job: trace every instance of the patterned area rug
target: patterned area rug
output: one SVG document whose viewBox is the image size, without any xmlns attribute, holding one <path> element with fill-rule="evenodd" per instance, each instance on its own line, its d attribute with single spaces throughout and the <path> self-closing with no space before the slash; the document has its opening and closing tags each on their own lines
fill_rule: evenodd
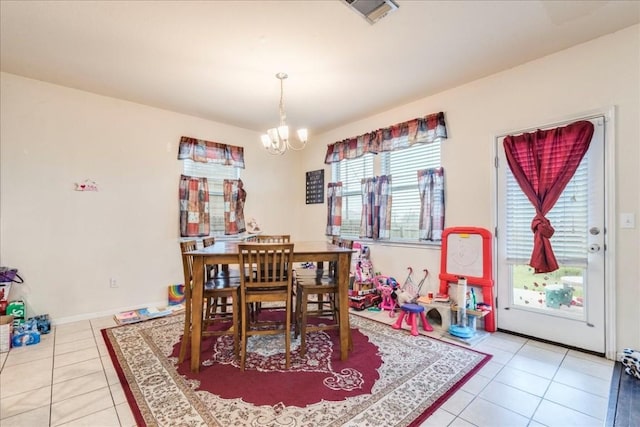
<svg viewBox="0 0 640 427">
<path fill-rule="evenodd" d="M 350 316 L 354 348 L 346 362 L 339 361 L 338 335 L 333 331 L 308 333 L 306 356 L 300 357 L 298 340 L 292 345 L 292 368 L 286 372 L 283 367 L 282 343 L 262 336 L 250 344 L 246 371 L 241 373 L 232 355 L 232 341 L 227 337 L 213 337 L 203 341 L 202 359 L 204 364 L 197 375 L 188 370 L 188 360 L 178 366 L 177 357 L 183 324 L 183 316 L 173 316 L 102 330 L 111 356 L 139 426 L 271 426 L 284 427 L 315 426 L 417 426 L 423 421 L 492 357 L 460 346 L 422 336 L 412 336 L 406 331 L 393 330 L 390 326 L 357 316 Z"/>
</svg>

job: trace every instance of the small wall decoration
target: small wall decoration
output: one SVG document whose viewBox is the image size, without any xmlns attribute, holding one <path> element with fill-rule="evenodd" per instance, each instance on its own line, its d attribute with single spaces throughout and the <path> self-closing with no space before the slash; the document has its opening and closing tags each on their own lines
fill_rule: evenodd
<svg viewBox="0 0 640 427">
<path fill-rule="evenodd" d="M 88 179 L 87 178 L 84 182 L 76 183 L 75 184 L 75 191 L 93 191 L 97 192 L 98 190 L 98 186 L 96 182 Z"/>
<path fill-rule="evenodd" d="M 313 204 L 324 203 L 324 169 L 306 172 L 306 204 Z"/>
</svg>

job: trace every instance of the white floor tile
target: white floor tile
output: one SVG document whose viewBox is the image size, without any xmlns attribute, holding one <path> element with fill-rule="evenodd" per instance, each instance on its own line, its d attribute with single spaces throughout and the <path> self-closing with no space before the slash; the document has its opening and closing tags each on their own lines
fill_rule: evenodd
<svg viewBox="0 0 640 427">
<path fill-rule="evenodd" d="M 608 403 L 608 399 L 571 387 L 553 381 L 543 399 L 545 399 L 559 404 L 583 413 L 595 418 L 602 420 L 606 418 Z"/>
<path fill-rule="evenodd" d="M 507 367 L 518 369 L 526 372 L 546 378 L 552 379 L 558 369 L 559 365 L 555 364 L 552 364 L 519 355 L 515 355 L 507 364 Z"/>
<path fill-rule="evenodd" d="M 53 358 L 53 351 L 54 347 L 51 345 L 44 345 L 36 344 L 29 346 L 12 348 L 7 357 L 5 364 L 5 366 L 11 366 L 34 361 L 40 359 Z"/>
<path fill-rule="evenodd" d="M 493 381 L 500 382 L 537 396 L 542 397 L 551 383 L 551 380 L 517 369 L 506 366 L 495 377 Z"/>
<path fill-rule="evenodd" d="M 4 398 L 4 393 L 0 393 L 0 417 L 3 419 L 34 410 L 45 406 L 48 408 L 50 404 L 51 394 L 51 386 L 47 386 L 41 388 L 10 396 Z"/>
<path fill-rule="evenodd" d="M 593 394 L 606 398 L 609 396 L 611 379 L 607 380 L 592 376 L 587 373 L 583 373 L 561 367 L 558 371 L 553 379 L 553 381 L 573 387 L 587 392 Z"/>
<path fill-rule="evenodd" d="M 485 376 L 475 375 L 466 382 L 460 389 L 470 393 L 476 395 L 480 393 L 487 385 L 491 380 Z"/>
<path fill-rule="evenodd" d="M 90 348 L 96 347 L 96 343 L 93 337 L 72 341 L 61 343 L 56 343 L 54 354 L 56 355 L 60 355 L 85 349 Z"/>
<path fill-rule="evenodd" d="M 529 346 L 537 347 L 538 348 L 563 354 L 563 355 L 567 354 L 568 350 L 567 348 L 553 344 L 549 343 L 547 343 L 531 339 L 527 341 L 526 345 Z"/>
<path fill-rule="evenodd" d="M 9 427 L 42 427 L 49 426 L 50 420 L 50 406 L 48 405 L 11 417 L 2 419 L 1 425 Z"/>
<path fill-rule="evenodd" d="M 492 334 L 485 342 L 486 344 L 504 351 L 515 354 L 521 349 L 525 342 L 509 339 L 505 339 L 502 335 L 498 335 Z"/>
<path fill-rule="evenodd" d="M 114 319 L 113 316 L 105 316 L 107 317 L 103 317 L 90 320 L 91 326 L 94 331 L 98 332 L 102 329 L 109 328 L 117 326 L 117 324 Z"/>
<path fill-rule="evenodd" d="M 108 387 L 107 381 L 104 372 L 99 371 L 91 374 L 53 384 L 51 398 L 52 402 L 58 402 L 102 388 Z"/>
<path fill-rule="evenodd" d="M 493 355 L 492 361 L 502 364 L 506 364 L 514 357 L 514 353 L 497 348 L 492 346 L 485 342 L 483 342 L 474 347 L 474 348 L 479 351 Z"/>
<path fill-rule="evenodd" d="M 478 372 L 477 374 L 488 378 L 493 379 L 504 367 L 504 365 L 491 360 L 483 366 Z"/>
<path fill-rule="evenodd" d="M 606 359 L 606 358 L 599 356 L 579 351 L 573 350 L 569 350 L 567 354 L 569 356 L 580 359 L 583 359 L 608 366 L 614 366 L 614 361 Z"/>
<path fill-rule="evenodd" d="M 110 391 L 115 405 L 128 402 L 127 401 L 126 396 L 122 386 L 120 383 L 115 384 L 109 385 Z M 105 381 L 106 383 L 106 378 Z"/>
<path fill-rule="evenodd" d="M 434 412 L 431 416 L 420 425 L 420 427 L 439 427 L 448 426 L 456 417 L 456 416 L 440 408 Z"/>
<path fill-rule="evenodd" d="M 571 409 L 550 401 L 543 400 L 533 416 L 533 420 L 549 427 L 602 427 L 604 421 Z"/>
<path fill-rule="evenodd" d="M 103 427 L 120 427 L 120 421 L 115 407 L 111 407 L 100 411 L 96 412 L 87 416 L 80 418 L 64 424 L 59 424 L 59 427 L 94 427 L 98 426 Z"/>
<path fill-rule="evenodd" d="M 459 417 L 479 427 L 494 427 L 498 426 L 521 427 L 526 427 L 530 419 L 481 398 L 476 398 L 463 411 Z"/>
<path fill-rule="evenodd" d="M 127 403 L 117 404 L 115 407 L 120 420 L 121 426 L 124 427 L 136 427 L 136 422 L 130 407 Z"/>
<path fill-rule="evenodd" d="M 443 409 L 455 415 L 459 415 L 468 405 L 474 398 L 474 395 L 463 390 L 459 390 L 454 394 L 440 407 Z"/>
<path fill-rule="evenodd" d="M 72 352 L 65 353 L 57 355 L 54 360 L 54 369 L 93 359 L 101 357 L 96 346 L 95 346 Z"/>
<path fill-rule="evenodd" d="M 522 337 L 515 335 L 499 331 L 493 333 L 491 335 L 504 340 L 507 340 L 522 344 L 523 346 L 528 340 L 528 338 Z"/>
<path fill-rule="evenodd" d="M 564 368 L 570 369 L 579 372 L 586 373 L 590 375 L 607 381 L 610 380 L 613 370 L 613 363 L 609 364 L 598 362 L 584 358 L 580 358 L 573 356 L 567 356 L 564 360 L 561 366 Z"/>
<path fill-rule="evenodd" d="M 71 334 L 82 331 L 91 330 L 91 320 L 85 320 L 81 321 L 55 325 L 55 331 L 57 335 L 60 334 L 66 335 L 67 334 Z"/>
<path fill-rule="evenodd" d="M 39 359 L 32 362 L 28 363 L 5 367 L 0 376 L 0 388 L 3 399 L 17 394 L 50 386 L 52 381 L 52 373 L 53 358 Z"/>
<path fill-rule="evenodd" d="M 474 427 L 477 425 L 468 422 L 463 419 L 458 417 L 459 418 L 454 419 L 454 421 L 447 427 Z"/>
<path fill-rule="evenodd" d="M 76 341 L 86 340 L 90 339 L 95 340 L 93 331 L 90 329 L 86 329 L 88 330 L 76 331 L 60 334 L 56 331 L 56 345 L 75 342 Z"/>
<path fill-rule="evenodd" d="M 102 363 L 99 357 L 74 364 L 53 369 L 53 384 L 80 377 L 94 373 L 103 371 Z"/>
<path fill-rule="evenodd" d="M 58 402 L 51 404 L 51 426 L 58 426 L 113 407 L 113 403 L 108 386 L 103 388 Z"/>
<path fill-rule="evenodd" d="M 522 356 L 552 365 L 559 366 L 566 354 L 567 350 L 563 348 L 558 347 L 547 344 L 543 347 L 539 346 L 541 343 L 532 344 L 529 342 L 518 351 L 517 355 Z"/>
<path fill-rule="evenodd" d="M 109 385 L 114 384 L 119 384 L 119 378 L 111 360 L 109 356 L 102 356 L 100 359 Z"/>
<path fill-rule="evenodd" d="M 524 416 L 528 418 L 532 417 L 540 402 L 541 398 L 499 382 L 491 382 L 479 395 L 479 397 L 486 400 Z"/>
</svg>

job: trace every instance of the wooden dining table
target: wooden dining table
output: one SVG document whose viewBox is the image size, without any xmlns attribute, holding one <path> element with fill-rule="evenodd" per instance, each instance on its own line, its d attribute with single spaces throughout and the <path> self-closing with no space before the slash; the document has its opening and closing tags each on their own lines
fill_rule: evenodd
<svg viewBox="0 0 640 427">
<path fill-rule="evenodd" d="M 199 372 L 200 364 L 201 336 L 203 313 L 203 297 L 205 274 L 205 265 L 226 264 L 239 264 L 239 254 L 238 245 L 244 242 L 236 241 L 216 241 L 213 245 L 186 253 L 193 257 L 193 281 L 191 314 L 192 318 L 191 345 L 191 371 L 195 373 Z M 353 250 L 348 248 L 343 248 L 326 241 L 294 241 L 293 263 L 312 262 L 328 262 L 333 261 L 337 263 L 337 278 L 339 286 L 339 307 L 340 313 L 349 313 L 348 293 L 351 258 Z M 349 315 L 339 315 L 340 353 L 341 360 L 347 360 L 349 348 Z"/>
</svg>

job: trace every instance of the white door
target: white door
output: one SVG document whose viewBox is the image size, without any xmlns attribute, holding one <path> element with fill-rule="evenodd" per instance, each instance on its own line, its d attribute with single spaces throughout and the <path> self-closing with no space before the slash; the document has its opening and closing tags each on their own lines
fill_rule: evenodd
<svg viewBox="0 0 640 427">
<path fill-rule="evenodd" d="M 533 242 L 530 224 L 535 212 L 531 204 L 519 187 L 509 169 L 503 147 L 504 136 L 496 138 L 497 166 L 497 218 L 496 243 L 497 328 L 599 353 L 605 353 L 605 193 L 604 165 L 605 119 L 601 116 L 589 120 L 594 124 L 594 134 L 589 148 L 578 169 L 556 204 L 547 216 L 555 230 L 551 243 L 560 268 L 554 272 L 537 274 L 528 266 Z M 567 125 L 568 121 L 550 128 Z M 510 133 L 515 135 L 523 131 Z"/>
</svg>

